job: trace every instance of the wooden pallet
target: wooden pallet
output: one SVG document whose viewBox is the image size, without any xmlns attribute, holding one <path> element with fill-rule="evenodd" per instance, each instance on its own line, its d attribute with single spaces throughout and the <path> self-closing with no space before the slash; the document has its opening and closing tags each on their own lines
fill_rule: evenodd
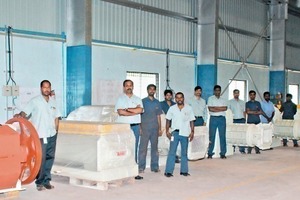
<svg viewBox="0 0 300 200">
<path fill-rule="evenodd" d="M 77 186 L 83 187 L 100 190 L 107 190 L 111 187 L 118 187 L 127 184 L 131 184 L 135 182 L 134 177 L 138 175 L 138 169 L 137 165 L 128 166 L 124 166 L 119 168 L 113 168 L 105 170 L 99 171 L 93 171 L 82 169 L 78 169 L 67 167 L 54 165 L 52 169 L 52 173 L 57 176 L 66 177 L 69 179 L 69 184 Z"/>
<path fill-rule="evenodd" d="M 2 193 L 0 191 L 0 200 L 6 200 L 17 199 L 19 196 L 19 191 L 17 190 L 15 191 L 10 191 Z"/>
<path fill-rule="evenodd" d="M 110 186 L 111 187 L 119 187 L 123 185 L 136 183 L 134 177 L 131 177 L 118 180 L 108 181 L 93 181 L 81 179 L 73 177 L 69 177 L 69 183 L 72 185 L 93 189 L 102 190 L 108 190 Z"/>
</svg>

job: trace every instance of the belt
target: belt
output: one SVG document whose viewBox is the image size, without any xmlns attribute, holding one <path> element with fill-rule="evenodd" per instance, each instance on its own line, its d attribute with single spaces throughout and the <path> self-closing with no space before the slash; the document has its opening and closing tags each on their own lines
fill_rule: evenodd
<svg viewBox="0 0 300 200">
<path fill-rule="evenodd" d="M 226 117 L 224 116 L 210 116 L 213 117 Z"/>
<path fill-rule="evenodd" d="M 233 119 L 236 120 L 241 120 L 246 118 L 239 118 L 237 119 Z"/>
<path fill-rule="evenodd" d="M 132 123 L 134 124 L 130 124 L 131 127 L 139 125 L 139 123 Z"/>
<path fill-rule="evenodd" d="M 195 118 L 204 118 L 201 116 L 195 116 Z"/>
<path fill-rule="evenodd" d="M 176 129 L 172 132 L 179 132 L 179 129 Z"/>
</svg>

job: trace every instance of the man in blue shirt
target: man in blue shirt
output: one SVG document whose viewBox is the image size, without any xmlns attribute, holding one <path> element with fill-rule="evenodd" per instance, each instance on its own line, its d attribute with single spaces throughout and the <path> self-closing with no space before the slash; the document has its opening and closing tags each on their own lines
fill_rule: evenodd
<svg viewBox="0 0 300 200">
<path fill-rule="evenodd" d="M 171 100 L 173 99 L 173 94 L 172 90 L 168 90 L 168 89 L 164 91 L 164 96 L 165 100 L 160 102 L 162 110 L 163 110 L 164 114 L 167 114 L 168 111 L 171 106 L 175 104 L 175 102 Z"/>
<path fill-rule="evenodd" d="M 247 123 L 250 124 L 258 124 L 261 122 L 260 117 L 260 115 L 263 115 L 265 118 L 269 120 L 268 116 L 264 113 L 261 107 L 261 103 L 255 100 L 256 96 L 256 92 L 254 90 L 250 90 L 249 92 L 249 96 L 250 100 L 247 102 L 246 103 L 246 112 L 248 116 L 247 119 Z M 256 154 L 260 154 L 260 150 L 256 145 L 255 148 Z M 248 154 L 251 154 L 252 150 L 252 147 L 248 147 Z"/>
<path fill-rule="evenodd" d="M 272 120 L 274 116 L 275 112 L 274 106 L 272 102 L 270 100 L 270 92 L 264 92 L 263 97 L 264 95 L 264 101 L 261 102 L 261 106 L 263 111 L 266 115 L 269 118 L 267 118 L 262 115 L 260 115 L 261 122 L 264 123 L 270 123 Z"/>
<path fill-rule="evenodd" d="M 169 109 L 172 105 L 176 104 L 173 100 L 172 102 L 173 97 L 173 93 L 172 90 L 170 90 L 166 89 L 164 92 L 164 96 L 165 100 L 160 102 L 161 104 L 162 109 L 165 115 L 166 115 Z M 175 163 L 180 163 L 179 155 L 178 157 L 176 154 L 176 158 Z"/>
<path fill-rule="evenodd" d="M 147 151 L 149 140 L 151 145 L 151 163 L 150 167 L 152 172 L 159 172 L 159 165 L 158 142 L 158 137 L 162 135 L 161 126 L 161 117 L 162 111 L 160 103 L 154 96 L 156 91 L 156 86 L 153 84 L 149 84 L 147 88 L 148 97 L 141 99 L 144 107 L 144 111 L 141 116 L 141 134 L 139 148 L 139 163 L 138 161 L 139 169 L 139 173 L 143 173 L 145 169 L 146 165 L 146 161 Z"/>
<path fill-rule="evenodd" d="M 280 112 L 283 113 L 282 118 L 283 119 L 294 120 L 294 115 L 296 114 L 297 110 L 297 105 L 295 104 L 291 101 L 292 97 L 292 94 L 287 94 L 286 97 L 286 102 L 284 102 L 280 108 Z M 299 147 L 299 146 L 296 139 L 293 139 L 294 147 Z M 287 146 L 287 139 L 283 139 L 283 146 Z"/>
</svg>

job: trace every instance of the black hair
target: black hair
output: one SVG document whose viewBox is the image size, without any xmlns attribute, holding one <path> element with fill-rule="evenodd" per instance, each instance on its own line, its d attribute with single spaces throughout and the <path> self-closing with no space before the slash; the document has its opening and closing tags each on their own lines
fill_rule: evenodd
<svg viewBox="0 0 300 200">
<path fill-rule="evenodd" d="M 270 96 L 270 92 L 266 91 L 267 92 L 264 92 L 263 96 L 268 95 Z"/>
<path fill-rule="evenodd" d="M 123 81 L 123 87 L 125 87 L 126 82 L 131 82 L 133 86 L 133 81 L 129 79 L 127 79 Z"/>
<path fill-rule="evenodd" d="M 218 87 L 221 91 L 221 86 L 219 85 L 215 85 L 214 88 L 215 91 Z"/>
<path fill-rule="evenodd" d="M 202 92 L 202 87 L 200 86 L 196 86 L 194 89 L 194 91 L 196 91 L 200 89 Z"/>
<path fill-rule="evenodd" d="M 152 84 L 150 84 L 147 86 L 147 90 L 151 89 L 150 88 L 150 87 L 154 87 L 155 91 L 156 89 L 156 85 Z"/>
<path fill-rule="evenodd" d="M 292 98 L 293 97 L 292 94 L 288 93 L 287 92 L 286 97 L 288 97 Z"/>
<path fill-rule="evenodd" d="M 250 90 L 249 92 L 249 96 L 252 92 L 253 93 L 256 95 L 256 92 L 254 90 Z"/>
<path fill-rule="evenodd" d="M 42 88 L 44 83 L 48 83 L 51 87 L 51 84 L 49 80 L 43 80 L 42 82 L 41 80 L 40 87 Z"/>
<path fill-rule="evenodd" d="M 166 89 L 164 92 L 164 96 L 166 96 L 168 94 L 174 95 L 173 94 L 172 90 Z"/>
<path fill-rule="evenodd" d="M 175 95 L 175 97 L 178 95 L 182 95 L 183 98 L 184 96 L 185 95 L 181 92 L 177 92 Z"/>
</svg>

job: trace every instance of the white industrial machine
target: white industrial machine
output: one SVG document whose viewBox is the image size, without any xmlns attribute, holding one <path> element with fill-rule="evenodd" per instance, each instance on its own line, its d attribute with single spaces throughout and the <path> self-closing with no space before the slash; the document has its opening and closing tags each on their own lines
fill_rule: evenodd
<svg viewBox="0 0 300 200">
<path fill-rule="evenodd" d="M 278 109 L 275 109 L 274 126 L 274 136 L 277 138 L 291 139 L 295 139 L 299 140 L 300 138 L 300 111 L 298 108 L 297 114 L 293 117 L 296 119 L 292 120 L 284 120 L 283 121 L 282 116 Z"/>
<path fill-rule="evenodd" d="M 70 177 L 70 184 L 75 184 L 79 186 L 85 186 L 97 189 L 104 190 L 108 189 L 108 184 L 113 181 L 120 180 L 138 175 L 138 168 L 134 158 L 134 149 L 135 139 L 129 124 L 119 124 L 111 122 L 102 122 L 105 121 L 112 121 L 115 115 L 112 114 L 113 108 L 109 107 L 85 106 L 71 113 L 67 119 L 60 122 L 59 133 L 57 144 L 55 164 L 53 167 L 53 171 L 58 174 Z"/>
<path fill-rule="evenodd" d="M 256 124 L 258 125 L 250 124 L 234 124 L 231 110 L 226 111 L 227 127 L 226 134 L 227 144 L 229 144 L 237 146 L 247 146 L 252 147 L 257 146 L 261 149 L 270 149 L 272 144 L 273 131 L 273 127 L 272 123 L 266 124 Z"/>
</svg>

